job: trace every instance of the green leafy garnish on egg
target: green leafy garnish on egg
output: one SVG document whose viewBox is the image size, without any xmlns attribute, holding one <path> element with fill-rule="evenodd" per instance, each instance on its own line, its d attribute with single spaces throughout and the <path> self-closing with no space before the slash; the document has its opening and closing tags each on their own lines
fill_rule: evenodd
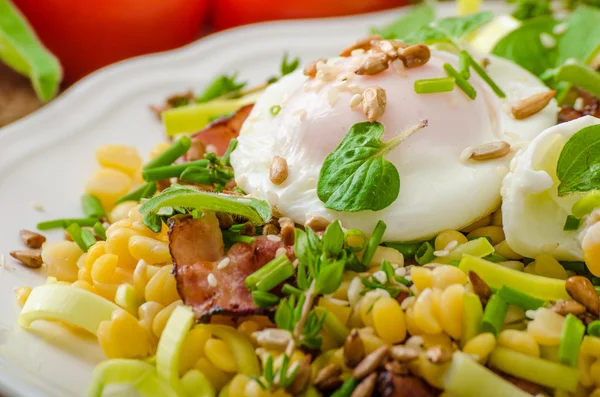
<svg viewBox="0 0 600 397">
<path fill-rule="evenodd" d="M 381 123 L 360 122 L 353 125 L 338 147 L 327 156 L 320 173 L 317 190 L 318 198 L 325 203 L 326 208 L 338 211 L 355 212 L 366 210 L 378 211 L 387 207 L 398 198 L 400 187 L 400 177 L 398 171 L 394 165 L 385 159 L 385 156 L 413 133 L 426 126 L 424 121 L 404 131 L 388 142 L 380 141 L 385 129 Z"/>
<path fill-rule="evenodd" d="M 444 42 L 456 43 L 465 39 L 468 35 L 489 22 L 493 17 L 492 12 L 481 12 L 465 16 L 445 18 L 427 25 L 405 37 L 405 41 L 411 44 L 421 43 L 430 44 Z"/>
<path fill-rule="evenodd" d="M 584 192 L 600 189 L 600 125 L 591 125 L 580 130 L 569 139 L 562 150 L 557 163 L 557 176 L 560 182 L 558 189 L 559 196 L 575 192 Z"/>
<path fill-rule="evenodd" d="M 413 7 L 409 13 L 404 14 L 390 24 L 379 29 L 375 28 L 371 29 L 372 33 L 381 35 L 385 39 L 392 39 L 403 38 L 425 26 L 431 23 L 435 18 L 435 9 L 429 3 L 424 3 L 424 4 Z"/>
</svg>

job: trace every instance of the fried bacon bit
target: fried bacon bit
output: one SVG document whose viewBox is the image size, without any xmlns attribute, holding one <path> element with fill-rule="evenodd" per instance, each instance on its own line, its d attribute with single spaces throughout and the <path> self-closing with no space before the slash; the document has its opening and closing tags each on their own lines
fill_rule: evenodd
<svg viewBox="0 0 600 397">
<path fill-rule="evenodd" d="M 195 98 L 193 91 L 189 90 L 187 92 L 172 95 L 167 98 L 164 104 L 158 105 L 151 105 L 150 108 L 157 118 L 161 121 L 161 116 L 162 112 L 166 111 L 175 107 L 187 104 Z"/>
<path fill-rule="evenodd" d="M 377 390 L 382 397 L 438 397 L 442 392 L 430 386 L 421 379 L 411 375 L 397 375 L 387 371 L 379 373 Z"/>
<path fill-rule="evenodd" d="M 230 248 L 226 255 L 217 217 L 212 213 L 205 213 L 203 217 L 195 219 L 188 217 L 173 218 L 170 223 L 170 251 L 174 261 L 175 273 L 179 292 L 185 304 L 191 306 L 197 320 L 205 320 L 213 314 L 246 315 L 266 312 L 253 303 L 251 295 L 244 282 L 247 276 L 251 274 L 274 258 L 278 249 L 284 247 L 291 260 L 295 259 L 292 246 L 287 247 L 280 241 L 273 241 L 265 237 L 255 237 L 254 244 L 237 243 Z M 226 257 L 230 260 L 228 266 L 218 266 Z"/>
<path fill-rule="evenodd" d="M 383 38 L 379 35 L 371 35 L 360 39 L 352 45 L 346 48 L 341 52 L 339 56 L 344 57 L 348 57 L 352 55 L 352 51 L 359 49 L 368 50 L 372 48 L 375 42 L 380 40 Z"/>
<path fill-rule="evenodd" d="M 579 95 L 581 108 L 577 109 L 571 106 L 566 106 L 562 107 L 558 115 L 558 124 L 568 122 L 587 115 L 591 115 L 600 119 L 600 98 L 597 97 L 581 89 L 577 89 L 578 95 Z"/>
<path fill-rule="evenodd" d="M 238 137 L 242 124 L 246 120 L 254 105 L 250 104 L 239 108 L 232 116 L 219 119 L 213 122 L 198 132 L 191 136 L 192 142 L 192 147 L 184 156 L 184 161 L 193 161 L 203 159 L 207 152 L 206 147 L 213 146 L 217 155 L 220 156 L 224 155 L 231 139 Z"/>
</svg>

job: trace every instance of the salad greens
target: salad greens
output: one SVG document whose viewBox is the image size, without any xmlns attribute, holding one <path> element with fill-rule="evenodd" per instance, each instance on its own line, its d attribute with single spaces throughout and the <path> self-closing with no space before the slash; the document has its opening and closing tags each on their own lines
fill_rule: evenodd
<svg viewBox="0 0 600 397">
<path fill-rule="evenodd" d="M 558 194 L 562 196 L 569 193 L 578 192 L 585 192 L 597 189 L 600 185 L 600 125 L 594 125 L 583 128 L 573 135 L 567 142 L 562 150 L 557 163 L 557 176 L 560 182 L 558 189 Z"/>
<path fill-rule="evenodd" d="M 235 96 L 237 94 L 247 85 L 247 81 L 237 81 L 237 72 L 229 76 L 224 75 L 217 76 L 203 91 L 195 100 L 196 103 L 205 103 L 217 98 L 227 95 Z"/>
<path fill-rule="evenodd" d="M 378 29 L 379 28 L 372 28 L 371 33 L 381 35 L 383 39 L 390 39 L 403 38 L 429 24 L 435 19 L 435 9 L 430 3 L 425 3 L 414 7 L 410 12 L 409 12 L 401 16 L 390 24 Z"/>
<path fill-rule="evenodd" d="M 458 17 L 450 17 L 442 19 L 425 26 L 403 38 L 407 42 L 410 44 L 424 43 L 429 44 L 445 42 L 449 42 L 459 47 L 460 41 L 464 40 L 468 35 L 489 22 L 493 17 L 492 12 L 480 12 L 474 14 Z"/>
<path fill-rule="evenodd" d="M 520 20 L 525 20 L 530 19 L 541 16 L 552 15 L 551 2 L 550 0 L 509 0 L 508 3 L 512 3 L 516 4 L 516 8 L 512 15 L 516 18 Z"/>
<path fill-rule="evenodd" d="M 571 15 L 568 20 L 568 29 L 560 39 L 559 44 L 558 65 L 562 65 L 570 59 L 574 59 L 588 65 L 600 49 L 600 8 L 581 5 Z"/>
</svg>

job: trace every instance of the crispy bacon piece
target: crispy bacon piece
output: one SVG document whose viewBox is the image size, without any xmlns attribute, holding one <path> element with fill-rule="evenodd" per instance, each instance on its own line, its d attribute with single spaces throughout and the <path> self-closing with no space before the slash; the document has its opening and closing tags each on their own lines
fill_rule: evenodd
<svg viewBox="0 0 600 397">
<path fill-rule="evenodd" d="M 587 115 L 591 115 L 595 117 L 600 117 L 600 98 L 596 97 L 593 95 L 581 89 L 577 88 L 577 92 L 579 97 L 583 100 L 581 110 L 577 110 L 573 107 L 567 106 L 562 107 L 558 115 L 558 123 L 568 122 Z"/>
<path fill-rule="evenodd" d="M 254 105 L 250 104 L 239 108 L 232 116 L 219 119 L 211 123 L 203 129 L 192 135 L 192 147 L 184 157 L 184 161 L 193 161 L 203 159 L 206 152 L 206 147 L 210 145 L 214 146 L 217 155 L 222 156 L 225 152 L 231 139 L 238 137 L 242 125 L 250 113 Z"/>
<path fill-rule="evenodd" d="M 384 371 L 379 374 L 377 388 L 380 396 L 385 397 L 436 397 L 440 395 L 441 391 L 432 387 L 420 378 L 410 375 L 402 375 L 394 374 L 388 371 Z"/>
<path fill-rule="evenodd" d="M 192 307 L 197 320 L 205 320 L 213 314 L 243 315 L 265 313 L 265 309 L 260 309 L 253 303 L 250 292 L 244 283 L 245 278 L 274 258 L 277 250 L 282 247 L 286 248 L 289 257 L 293 260 L 293 247 L 284 245 L 282 241 L 272 241 L 265 237 L 256 237 L 253 244 L 237 243 L 231 247 L 225 256 L 221 232 L 218 220 L 214 214 L 208 213 L 201 218 L 195 219 L 189 217 L 175 218 L 171 219 L 169 236 L 170 242 L 170 251 L 174 261 L 175 273 L 179 292 L 185 304 Z M 225 258 L 229 259 L 229 264 L 218 268 Z"/>
</svg>

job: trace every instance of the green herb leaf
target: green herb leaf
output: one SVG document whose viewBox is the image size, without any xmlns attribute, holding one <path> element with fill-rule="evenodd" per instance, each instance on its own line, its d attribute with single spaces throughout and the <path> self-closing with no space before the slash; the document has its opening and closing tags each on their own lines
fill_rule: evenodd
<svg viewBox="0 0 600 397">
<path fill-rule="evenodd" d="M 534 74 L 539 76 L 548 69 L 555 67 L 558 57 L 558 52 L 557 48 L 547 48 L 541 43 L 540 35 L 543 33 L 556 37 L 553 33 L 553 29 L 558 22 L 549 16 L 536 18 L 525 22 L 517 29 L 508 34 L 499 41 L 492 51 L 493 54 L 511 60 Z"/>
<path fill-rule="evenodd" d="M 583 63 L 588 64 L 600 49 L 600 9 L 593 7 L 580 5 L 568 19 L 568 29 L 560 39 L 559 43 L 560 47 L 558 62 L 559 66 L 563 64 L 569 59 L 575 59 Z"/>
<path fill-rule="evenodd" d="M 142 219 L 142 223 L 152 231 L 155 233 L 159 233 L 161 231 L 162 227 L 162 220 L 160 216 L 156 214 L 152 213 L 149 213 L 144 215 Z"/>
<path fill-rule="evenodd" d="M 341 226 L 339 220 L 337 220 L 328 226 L 322 238 L 323 249 L 325 253 L 329 256 L 337 256 L 343 248 L 344 244 L 344 233 Z"/>
<path fill-rule="evenodd" d="M 566 219 L 565 223 L 563 227 L 563 231 L 574 231 L 578 229 L 579 229 L 581 221 L 580 219 L 575 217 L 572 215 L 568 215 Z"/>
<path fill-rule="evenodd" d="M 381 123 L 360 122 L 353 125 L 338 147 L 327 156 L 320 173 L 317 190 L 318 198 L 325 203 L 326 208 L 346 212 L 354 212 L 366 210 L 378 211 L 387 207 L 397 199 L 400 189 L 400 177 L 395 166 L 383 157 L 416 131 L 426 126 L 426 121 L 398 135 L 387 143 L 380 140 L 385 128 Z"/>
<path fill-rule="evenodd" d="M 230 76 L 226 75 L 221 75 L 215 78 L 196 99 L 196 103 L 204 103 L 216 98 L 221 97 L 227 94 L 235 95 L 246 86 L 247 82 L 241 82 L 237 81 L 237 73 Z"/>
<path fill-rule="evenodd" d="M 517 7 L 512 15 L 516 18 L 520 20 L 526 20 L 531 19 L 537 17 L 548 15 L 552 15 L 551 5 L 549 0 L 516 0 Z"/>
<path fill-rule="evenodd" d="M 598 189 L 600 188 L 600 125 L 594 125 L 583 128 L 573 135 L 567 142 L 562 150 L 557 163 L 557 176 L 560 182 L 558 189 L 559 196 L 574 192 L 585 192 Z"/>
<path fill-rule="evenodd" d="M 46 103 L 57 94 L 62 77 L 62 69 L 58 60 L 53 54 L 48 51 L 36 36 L 32 28 L 18 9 L 9 0 L 0 0 L 0 60 L 16 71 L 30 78 L 38 98 Z"/>
<path fill-rule="evenodd" d="M 178 206 L 206 211 L 210 211 L 223 212 L 243 217 L 255 224 L 263 224 L 269 221 L 271 217 L 271 208 L 267 202 L 249 197 L 242 197 L 201 191 L 188 187 L 184 187 L 180 185 L 175 185 L 165 190 L 142 205 L 140 212 L 144 215 L 156 212 L 159 209 L 166 206 Z"/>
<path fill-rule="evenodd" d="M 371 29 L 372 33 L 381 35 L 385 39 L 400 39 L 405 37 L 425 26 L 432 22 L 435 17 L 435 9 L 428 3 L 421 4 L 423 5 L 414 6 L 410 12 L 404 14 L 390 24 L 379 29 L 375 28 Z"/>
<path fill-rule="evenodd" d="M 594 95 L 600 98 L 600 73 L 588 66 L 578 63 L 566 63 L 557 70 L 554 78 L 556 82 L 567 82 L 573 85 L 577 86 Z"/>
<path fill-rule="evenodd" d="M 288 59 L 288 53 L 286 52 L 283 57 L 280 68 L 281 74 L 282 77 L 295 71 L 298 67 L 300 63 L 300 59 L 297 57 L 290 61 Z"/>
<path fill-rule="evenodd" d="M 493 13 L 489 12 L 482 12 L 460 17 L 451 17 L 442 19 L 422 28 L 406 37 L 405 41 L 412 44 L 422 43 L 429 44 L 443 42 L 450 42 L 456 44 L 464 39 L 471 33 L 489 22 L 493 17 Z"/>
<path fill-rule="evenodd" d="M 330 294 L 336 291 L 339 287 L 342 281 L 343 274 L 345 265 L 344 261 L 340 260 L 324 266 L 319 273 L 316 282 L 315 290 L 317 294 Z"/>
</svg>

